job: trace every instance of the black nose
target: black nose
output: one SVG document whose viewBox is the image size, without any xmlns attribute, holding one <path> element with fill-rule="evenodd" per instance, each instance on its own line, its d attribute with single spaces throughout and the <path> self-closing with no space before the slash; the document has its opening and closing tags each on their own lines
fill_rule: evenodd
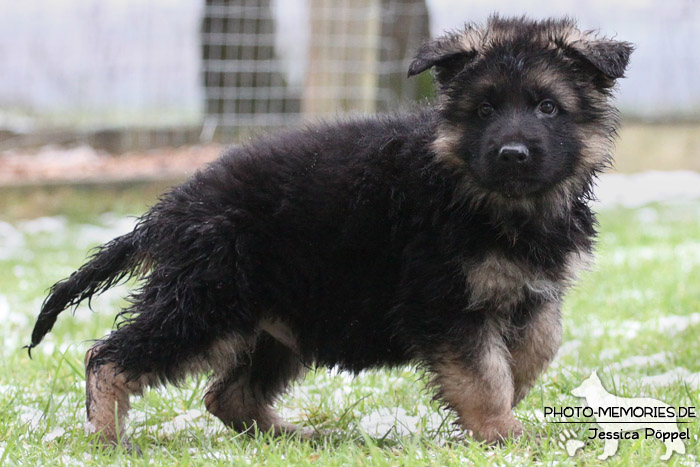
<svg viewBox="0 0 700 467">
<path fill-rule="evenodd" d="M 499 151 L 499 159 L 503 162 L 510 164 L 516 163 L 517 164 L 522 164 L 528 162 L 530 158 L 529 150 L 524 144 L 518 143 L 510 143 L 501 147 Z"/>
</svg>

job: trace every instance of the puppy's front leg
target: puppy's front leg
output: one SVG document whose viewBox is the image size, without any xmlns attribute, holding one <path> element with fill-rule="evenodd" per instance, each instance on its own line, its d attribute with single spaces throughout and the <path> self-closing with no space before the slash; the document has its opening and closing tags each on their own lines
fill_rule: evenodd
<svg viewBox="0 0 700 467">
<path fill-rule="evenodd" d="M 510 345 L 511 361 L 511 367 L 514 383 L 514 395 L 512 404 L 514 408 L 527 394 L 539 375 L 545 370 L 555 355 L 560 345 L 562 331 L 560 306 L 559 302 L 551 302 L 543 305 L 534 312 L 530 321 L 521 328 L 519 333 Z"/>
<path fill-rule="evenodd" d="M 432 368 L 435 373 L 435 381 L 438 385 L 439 397 L 456 411 L 460 424 L 464 429 L 473 433 L 475 439 L 489 443 L 495 443 L 509 436 L 516 437 L 522 435 L 522 424 L 514 417 L 511 406 L 514 393 L 514 389 L 509 360 L 509 353 L 499 333 L 487 327 L 484 333 L 480 333 L 481 339 L 472 359 L 468 360 L 462 356 L 461 352 L 446 350 L 441 351 Z"/>
</svg>

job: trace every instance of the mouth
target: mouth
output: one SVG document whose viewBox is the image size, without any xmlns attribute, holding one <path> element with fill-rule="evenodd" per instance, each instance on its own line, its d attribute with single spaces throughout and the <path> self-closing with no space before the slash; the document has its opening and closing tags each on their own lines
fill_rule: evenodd
<svg viewBox="0 0 700 467">
<path fill-rule="evenodd" d="M 545 191 L 547 187 L 545 183 L 540 180 L 531 178 L 513 177 L 505 177 L 492 180 L 484 187 L 486 188 L 504 195 L 509 198 L 531 196 L 539 194 Z"/>
</svg>

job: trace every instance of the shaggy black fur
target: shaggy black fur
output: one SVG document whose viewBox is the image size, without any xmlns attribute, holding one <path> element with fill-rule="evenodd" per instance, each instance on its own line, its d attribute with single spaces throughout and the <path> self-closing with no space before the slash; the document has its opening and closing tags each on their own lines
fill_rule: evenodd
<svg viewBox="0 0 700 467">
<path fill-rule="evenodd" d="M 608 100 L 614 80 L 621 77 L 631 51 L 630 45 L 580 33 L 569 20 L 535 21 L 492 17 L 486 27 L 470 26 L 424 45 L 410 69 L 412 75 L 435 66 L 441 94 L 435 107 L 413 113 L 361 118 L 284 132 L 224 152 L 221 158 L 169 192 L 140 219 L 134 231 L 107 243 L 71 277 L 54 285 L 39 315 L 29 348 L 36 346 L 53 326 L 60 312 L 132 275 L 142 280 L 117 330 L 98 342 L 88 363 L 88 372 L 113 363 L 131 382 L 147 376 L 148 384 L 176 382 L 203 361 L 215 370 L 214 393 L 241 375 L 263 406 L 270 403 L 300 371 L 300 365 L 338 366 L 351 371 L 417 362 L 437 374 L 438 395 L 457 411 L 464 426 L 489 441 L 519 430 L 509 422 L 493 428 L 459 398 L 460 380 L 450 368 L 487 391 L 516 391 L 507 409 L 521 398 L 556 350 L 558 335 L 552 336 L 554 350 L 541 351 L 527 327 L 551 304 L 554 310 L 533 331 L 557 333 L 561 295 L 573 279 L 576 262 L 592 250 L 595 220 L 588 206 L 594 174 L 609 162 L 609 144 L 618 122 Z M 515 362 L 511 378 L 488 374 L 494 349 L 526 354 L 522 363 Z M 214 344 L 234 341 L 228 361 Z M 519 388 L 518 366 L 532 365 Z M 222 358 L 232 373 L 220 370 Z M 464 386 L 464 398 L 474 389 Z"/>
</svg>

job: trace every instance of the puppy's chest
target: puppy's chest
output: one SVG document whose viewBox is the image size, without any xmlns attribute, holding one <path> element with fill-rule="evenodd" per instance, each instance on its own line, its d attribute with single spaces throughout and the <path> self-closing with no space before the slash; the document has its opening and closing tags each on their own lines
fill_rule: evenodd
<svg viewBox="0 0 700 467">
<path fill-rule="evenodd" d="M 491 252 L 480 260 L 463 262 L 463 272 L 465 276 L 470 308 L 489 308 L 504 311 L 511 309 L 529 298 L 533 298 L 539 301 L 558 301 L 566 287 L 576 279 L 579 270 L 591 261 L 588 254 L 577 252 L 567 254 L 561 263 L 547 268 L 533 261 L 508 258 L 503 253 Z"/>
</svg>

